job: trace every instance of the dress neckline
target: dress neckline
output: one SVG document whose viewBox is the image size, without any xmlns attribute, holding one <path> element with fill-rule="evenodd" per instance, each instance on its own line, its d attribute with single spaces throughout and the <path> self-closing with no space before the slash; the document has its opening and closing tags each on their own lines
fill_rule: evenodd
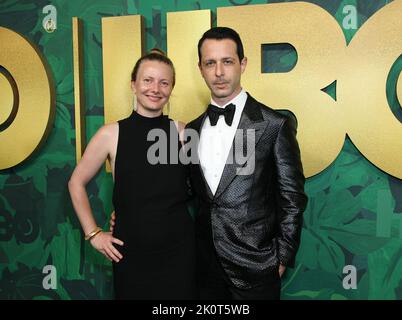
<svg viewBox="0 0 402 320">
<path fill-rule="evenodd" d="M 130 116 L 130 119 L 137 121 L 148 124 L 158 124 L 163 120 L 165 116 L 164 117 L 163 112 L 160 116 L 154 117 L 147 117 L 142 115 L 135 111 L 134 110 Z"/>
</svg>

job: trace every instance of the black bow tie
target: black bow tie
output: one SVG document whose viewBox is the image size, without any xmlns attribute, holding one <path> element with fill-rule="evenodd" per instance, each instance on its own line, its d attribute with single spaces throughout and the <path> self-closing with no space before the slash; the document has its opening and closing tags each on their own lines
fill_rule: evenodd
<svg viewBox="0 0 402 320">
<path fill-rule="evenodd" d="M 230 104 L 228 105 L 224 108 L 220 108 L 214 105 L 210 104 L 209 105 L 207 109 L 207 114 L 210 120 L 211 126 L 215 126 L 217 123 L 220 115 L 224 115 L 226 124 L 229 126 L 232 124 L 235 112 L 235 106 L 234 104 Z"/>
</svg>

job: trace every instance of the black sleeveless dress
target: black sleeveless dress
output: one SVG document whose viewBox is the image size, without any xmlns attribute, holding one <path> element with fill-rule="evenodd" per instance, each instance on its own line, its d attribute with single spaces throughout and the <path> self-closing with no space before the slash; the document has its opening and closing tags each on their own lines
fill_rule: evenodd
<svg viewBox="0 0 402 320">
<path fill-rule="evenodd" d="M 124 246 L 115 245 L 123 256 L 119 263 L 113 263 L 115 299 L 195 299 L 195 246 L 193 221 L 187 209 L 186 202 L 188 197 L 186 179 L 186 167 L 179 163 L 175 164 L 170 162 L 170 151 L 177 159 L 180 142 L 177 144 L 170 141 L 178 141 L 178 133 L 174 122 L 164 115 L 154 118 L 148 118 L 133 112 L 129 118 L 119 121 L 119 134 L 117 151 L 115 163 L 115 176 L 113 196 L 113 202 L 116 214 L 116 223 L 113 235 L 124 242 Z M 166 134 L 168 164 L 150 164 L 147 158 L 148 150 L 156 141 L 147 141 L 147 135 L 151 129 L 162 129 Z"/>
</svg>

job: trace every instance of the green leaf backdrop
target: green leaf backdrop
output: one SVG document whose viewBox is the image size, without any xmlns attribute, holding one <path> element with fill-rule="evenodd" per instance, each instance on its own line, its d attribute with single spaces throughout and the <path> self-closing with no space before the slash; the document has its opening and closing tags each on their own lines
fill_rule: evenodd
<svg viewBox="0 0 402 320">
<path fill-rule="evenodd" d="M 84 22 L 86 110 L 87 137 L 91 137 L 103 123 L 103 100 L 101 38 L 101 17 L 141 13 L 145 18 L 147 48 L 158 46 L 166 50 L 166 12 L 205 9 L 212 9 L 216 25 L 216 7 L 280 2 L 284 1 L 206 0 L 199 1 L 175 0 L 112 0 L 56 0 L 52 1 L 2 0 L 0 4 L 0 25 L 14 30 L 26 36 L 38 45 L 49 63 L 55 80 L 57 99 L 54 126 L 46 143 L 36 154 L 22 165 L 0 172 L 0 299 L 113 299 L 111 264 L 84 242 L 79 224 L 72 207 L 67 188 L 67 182 L 75 165 L 75 145 L 72 46 L 72 17 L 79 16 Z M 342 151 L 331 166 L 318 175 L 307 180 L 306 189 L 310 200 L 305 213 L 301 244 L 295 268 L 288 271 L 283 281 L 282 299 L 402 299 L 402 181 L 388 175 L 375 167 L 363 157 L 347 137 Z M 108 217 L 111 211 L 112 178 L 102 170 L 88 186 L 90 201 L 99 225 L 108 228 Z M 390 1 L 340 0 L 311 0 L 328 11 L 342 25 L 344 6 L 349 4 L 357 6 L 359 27 L 371 16 Z M 400 116 L 401 108 L 396 98 L 395 83 L 402 68 L 402 58 L 392 68 L 387 87 L 388 101 L 393 112 Z M 53 4 L 57 9 L 57 31 L 48 34 L 42 27 L 43 6 Z M 45 290 L 42 285 L 44 266 L 50 264 L 57 268 L 57 290 Z M 357 288 L 347 290 L 342 287 L 344 265 L 354 265 L 357 270 Z M 384 215 L 391 215 L 395 218 L 389 234 L 379 227 L 378 220 Z M 277 67 L 292 63 L 293 55 L 289 53 L 276 58 Z M 357 30 L 344 30 L 348 43 Z"/>
</svg>

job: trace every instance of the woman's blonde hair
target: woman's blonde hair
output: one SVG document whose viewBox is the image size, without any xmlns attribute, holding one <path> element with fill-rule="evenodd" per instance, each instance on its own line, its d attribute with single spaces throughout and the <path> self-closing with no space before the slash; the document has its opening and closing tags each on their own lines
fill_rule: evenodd
<svg viewBox="0 0 402 320">
<path fill-rule="evenodd" d="M 148 61 L 158 61 L 166 64 L 171 67 L 173 74 L 173 80 L 172 87 L 174 87 L 175 83 L 175 71 L 174 66 L 171 60 L 169 59 L 164 51 L 158 48 L 152 48 L 149 52 L 141 57 L 136 63 L 134 67 L 131 75 L 131 79 L 132 81 L 136 81 L 137 76 L 139 68 L 142 62 L 147 60 Z"/>
</svg>

